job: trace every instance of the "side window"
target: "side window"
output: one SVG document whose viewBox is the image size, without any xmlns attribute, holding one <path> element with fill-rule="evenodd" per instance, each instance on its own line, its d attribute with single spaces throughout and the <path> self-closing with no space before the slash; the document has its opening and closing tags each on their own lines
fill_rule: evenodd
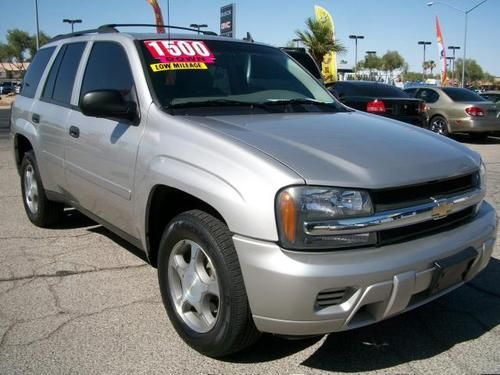
<svg viewBox="0 0 500 375">
<path fill-rule="evenodd" d="M 33 98 L 38 86 L 42 75 L 56 47 L 47 47 L 39 50 L 36 54 L 23 80 L 23 84 L 20 93 L 20 95 L 31 98 Z"/>
<path fill-rule="evenodd" d="M 117 43 L 111 42 L 96 42 L 93 46 L 89 57 L 83 80 L 80 96 L 80 100 L 87 93 L 91 91 L 107 89 L 108 90 L 119 90 L 125 98 L 129 98 L 135 94 L 133 90 L 134 84 L 130 66 L 125 51 L 122 46 Z"/>
<path fill-rule="evenodd" d="M 439 94 L 433 90 L 427 89 L 422 89 L 418 92 L 417 97 L 423 100 L 427 103 L 435 103 L 439 98 Z"/>
<path fill-rule="evenodd" d="M 410 95 L 410 96 L 414 97 L 417 91 L 417 89 L 415 88 L 411 89 L 405 89 L 404 91 Z"/>
<path fill-rule="evenodd" d="M 45 99 L 51 99 L 59 103 L 66 104 L 70 103 L 72 91 L 74 84 L 75 78 L 85 46 L 85 42 L 68 44 L 62 47 L 58 54 L 49 74 L 42 96 Z"/>
</svg>

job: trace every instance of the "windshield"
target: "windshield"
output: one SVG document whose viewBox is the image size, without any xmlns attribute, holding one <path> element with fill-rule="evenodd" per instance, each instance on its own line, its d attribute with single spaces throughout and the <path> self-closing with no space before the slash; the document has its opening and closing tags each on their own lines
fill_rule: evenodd
<svg viewBox="0 0 500 375">
<path fill-rule="evenodd" d="M 453 101 L 460 102 L 475 102 L 484 101 L 486 100 L 474 92 L 470 90 L 461 88 L 442 88 L 442 89 Z"/>
<path fill-rule="evenodd" d="M 154 91 L 161 105 L 165 108 L 176 108 L 200 107 L 209 104 L 213 106 L 229 106 L 256 104 L 255 108 L 272 107 L 274 112 L 286 107 L 300 108 L 301 112 L 306 107 L 313 111 L 336 111 L 345 110 L 317 81 L 287 55 L 276 48 L 246 43 L 240 43 L 229 41 L 203 40 L 151 40 L 141 42 L 141 46 Z"/>
</svg>

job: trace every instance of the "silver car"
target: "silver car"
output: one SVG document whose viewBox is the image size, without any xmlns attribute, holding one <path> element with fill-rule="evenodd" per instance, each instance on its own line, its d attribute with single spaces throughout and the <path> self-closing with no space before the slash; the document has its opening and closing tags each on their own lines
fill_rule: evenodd
<svg viewBox="0 0 500 375">
<path fill-rule="evenodd" d="M 427 104 L 429 119 L 429 130 L 445 136 L 455 133 L 467 133 L 472 135 L 476 138 L 483 138 L 487 137 L 489 133 L 500 131 L 500 120 L 497 116 L 497 108 L 495 103 L 486 100 L 475 92 L 464 88 L 446 87 L 441 88 L 435 87 L 408 88 L 405 91 L 415 97 L 424 100 Z"/>
<path fill-rule="evenodd" d="M 159 285 L 167 313 L 179 335 L 197 351 L 216 358 L 243 349 L 256 341 L 261 332 L 301 337 L 351 329 L 378 322 L 431 301 L 470 280 L 488 265 L 495 241 L 496 219 L 495 209 L 484 200 L 486 171 L 479 155 L 459 143 L 400 122 L 353 110 L 339 103 L 318 81 L 282 51 L 267 45 L 208 35 L 188 34 L 128 34 L 110 26 L 54 39 L 36 53 L 12 109 L 12 137 L 26 215 L 36 226 L 49 227 L 64 217 L 64 207 L 74 207 L 144 251 L 152 265 L 158 268 Z"/>
</svg>

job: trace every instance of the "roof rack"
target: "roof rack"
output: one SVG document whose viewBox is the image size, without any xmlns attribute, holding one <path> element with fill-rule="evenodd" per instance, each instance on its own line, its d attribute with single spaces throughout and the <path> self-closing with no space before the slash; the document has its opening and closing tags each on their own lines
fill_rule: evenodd
<svg viewBox="0 0 500 375">
<path fill-rule="evenodd" d="M 119 30 L 115 29 L 118 27 L 162 27 L 170 29 L 189 31 L 200 33 L 204 35 L 211 35 L 215 36 L 218 35 L 214 32 L 210 31 L 199 30 L 191 28 L 176 26 L 167 25 L 145 24 L 106 24 L 94 29 L 83 30 L 71 33 L 58 35 L 52 38 L 50 42 L 68 38 L 78 36 L 95 33 L 101 34 L 102 33 L 119 33 Z"/>
</svg>

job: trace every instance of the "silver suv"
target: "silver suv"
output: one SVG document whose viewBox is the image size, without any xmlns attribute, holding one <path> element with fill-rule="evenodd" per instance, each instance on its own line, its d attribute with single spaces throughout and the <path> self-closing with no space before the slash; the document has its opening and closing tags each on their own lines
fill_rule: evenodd
<svg viewBox="0 0 500 375">
<path fill-rule="evenodd" d="M 35 225 L 47 227 L 64 217 L 64 206 L 74 207 L 144 251 L 157 272 L 165 308 L 178 334 L 197 351 L 216 358 L 242 349 L 254 342 L 262 331 L 287 336 L 310 336 L 351 329 L 377 322 L 426 303 L 470 280 L 488 264 L 495 240 L 496 214 L 485 198 L 485 169 L 478 154 L 451 140 L 407 124 L 357 111 L 340 104 L 318 81 L 281 50 L 266 45 L 207 35 L 188 34 L 129 34 L 109 26 L 57 38 L 43 47 L 34 58 L 12 110 L 12 136 L 26 214 Z"/>
</svg>

